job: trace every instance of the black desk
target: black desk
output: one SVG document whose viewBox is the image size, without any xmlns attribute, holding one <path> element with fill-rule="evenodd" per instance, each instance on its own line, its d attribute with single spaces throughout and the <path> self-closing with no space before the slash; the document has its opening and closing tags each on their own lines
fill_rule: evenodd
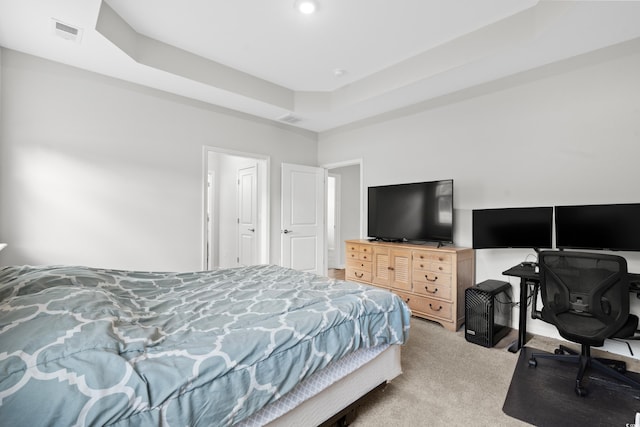
<svg viewBox="0 0 640 427">
<path fill-rule="evenodd" d="M 516 352 L 523 347 L 527 340 L 526 334 L 527 314 L 528 285 L 538 286 L 540 282 L 540 276 L 535 270 L 534 266 L 530 265 L 523 265 L 519 264 L 501 273 L 507 276 L 520 277 L 520 291 L 519 306 L 520 310 L 519 314 L 518 339 L 509 347 L 509 351 Z M 640 274 L 634 273 L 628 273 L 630 284 L 629 292 L 636 293 L 636 297 L 640 299 Z"/>
<path fill-rule="evenodd" d="M 525 265 L 517 265 L 505 271 L 501 274 L 508 276 L 519 277 L 520 279 L 519 315 L 518 338 L 509 348 L 509 351 L 516 352 L 526 343 L 527 305 L 528 293 L 528 284 L 538 286 L 540 281 L 539 275 L 533 266 Z"/>
</svg>

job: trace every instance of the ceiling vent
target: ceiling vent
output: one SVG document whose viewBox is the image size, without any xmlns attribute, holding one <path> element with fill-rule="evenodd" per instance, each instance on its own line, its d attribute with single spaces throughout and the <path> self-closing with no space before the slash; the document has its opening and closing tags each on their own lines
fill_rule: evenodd
<svg viewBox="0 0 640 427">
<path fill-rule="evenodd" d="M 289 124 L 295 124 L 301 121 L 302 119 L 290 113 L 288 113 L 278 118 L 278 120 Z"/>
<path fill-rule="evenodd" d="M 53 23 L 53 29 L 55 35 L 64 39 L 72 41 L 79 43 L 81 38 L 82 33 L 82 29 L 73 26 L 62 22 L 54 18 L 52 19 Z"/>
</svg>

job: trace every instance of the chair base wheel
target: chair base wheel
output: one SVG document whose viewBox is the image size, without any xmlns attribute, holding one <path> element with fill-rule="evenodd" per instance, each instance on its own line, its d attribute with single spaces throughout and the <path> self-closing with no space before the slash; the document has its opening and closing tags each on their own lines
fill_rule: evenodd
<svg viewBox="0 0 640 427">
<path fill-rule="evenodd" d="M 626 364 L 612 364 L 614 365 L 609 365 L 610 368 L 622 374 L 625 374 L 627 370 L 626 369 Z"/>
<path fill-rule="evenodd" d="M 586 397 L 588 394 L 588 390 L 585 388 L 579 385 L 578 384 L 575 388 L 575 391 L 578 396 L 582 397 Z"/>
</svg>

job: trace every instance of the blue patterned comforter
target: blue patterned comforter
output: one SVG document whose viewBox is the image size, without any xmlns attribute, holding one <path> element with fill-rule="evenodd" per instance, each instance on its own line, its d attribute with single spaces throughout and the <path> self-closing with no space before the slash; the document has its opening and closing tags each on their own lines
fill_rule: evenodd
<svg viewBox="0 0 640 427">
<path fill-rule="evenodd" d="M 404 303 L 391 293 L 355 283 L 333 280 L 276 266 L 258 266 L 189 273 L 150 273 L 74 267 L 22 267 L 0 269 L 0 425 L 14 426 L 61 425 L 210 426 L 234 424 L 291 390 L 298 382 L 355 349 L 385 344 L 402 344 L 407 339 L 410 313 Z"/>
</svg>

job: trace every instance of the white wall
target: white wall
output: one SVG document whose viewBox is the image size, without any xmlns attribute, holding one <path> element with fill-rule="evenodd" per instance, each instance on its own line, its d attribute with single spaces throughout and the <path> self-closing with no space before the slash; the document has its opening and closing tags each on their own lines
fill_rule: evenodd
<svg viewBox="0 0 640 427">
<path fill-rule="evenodd" d="M 319 140 L 319 164 L 330 164 L 357 157 L 363 158 L 364 186 L 454 178 L 455 229 L 454 238 L 456 246 L 472 246 L 471 213 L 473 209 L 507 207 L 573 204 L 640 202 L 640 47 L 636 43 L 576 59 L 483 88 L 452 96 L 408 110 L 406 115 L 397 113 L 385 120 L 379 119 L 321 134 Z M 491 279 L 510 281 L 518 298 L 518 280 L 503 276 L 501 272 L 525 259 L 533 250 L 478 250 L 476 254 L 476 282 Z M 539 321 L 529 321 L 530 332 L 553 335 L 556 329 Z M 640 272 L 640 253 L 621 253 L 627 257 L 631 271 Z M 613 344 L 625 352 L 625 344 Z M 514 327 L 519 310 L 514 309 Z M 640 354 L 640 344 L 635 344 L 636 354 Z M 640 313 L 639 305 L 634 300 L 635 310 Z"/>
<path fill-rule="evenodd" d="M 3 48 L 0 142 L 0 237 L 10 245 L 0 255 L 0 264 L 80 264 L 116 268 L 162 270 L 191 270 L 201 268 L 203 237 L 203 145 L 267 155 L 271 157 L 271 262 L 279 263 L 280 164 L 284 162 L 317 165 L 316 134 L 303 131 L 59 64 Z"/>
</svg>

